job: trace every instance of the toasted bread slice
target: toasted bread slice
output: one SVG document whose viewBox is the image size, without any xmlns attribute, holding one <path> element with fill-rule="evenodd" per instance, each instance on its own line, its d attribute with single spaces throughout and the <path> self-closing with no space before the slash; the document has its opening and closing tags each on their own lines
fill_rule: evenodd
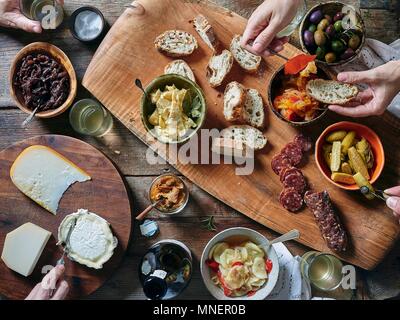
<svg viewBox="0 0 400 320">
<path fill-rule="evenodd" d="M 238 82 L 234 81 L 234 82 L 229 83 L 226 87 L 224 95 L 224 108 L 223 112 L 226 120 L 232 122 L 238 122 L 245 123 L 244 115 L 244 111 L 247 94 L 246 93 L 246 89 Z"/>
<path fill-rule="evenodd" d="M 346 103 L 356 97 L 359 91 L 357 87 L 353 85 L 331 80 L 316 79 L 308 81 L 306 88 L 308 95 L 321 102 L 328 104 L 336 104 L 341 105 Z"/>
<path fill-rule="evenodd" d="M 194 82 L 196 82 L 194 74 L 192 70 L 188 64 L 183 60 L 174 60 L 167 65 L 164 70 L 164 74 L 177 74 L 187 78 Z"/>
<path fill-rule="evenodd" d="M 259 56 L 255 55 L 244 49 L 240 46 L 241 36 L 239 35 L 235 35 L 230 45 L 230 50 L 238 64 L 245 70 L 250 73 L 254 73 L 257 72 L 260 66 L 262 58 Z"/>
<path fill-rule="evenodd" d="M 198 44 L 194 36 L 187 32 L 179 30 L 168 30 L 163 33 L 156 38 L 154 42 L 156 49 L 168 56 L 175 57 L 179 57 L 191 55 L 198 47 Z"/>
<path fill-rule="evenodd" d="M 209 82 L 212 87 L 217 87 L 221 85 L 231 69 L 233 64 L 233 57 L 230 51 L 226 50 L 222 50 L 224 51 L 219 55 L 215 55 L 211 58 L 207 67 L 207 78 Z"/>
<path fill-rule="evenodd" d="M 200 14 L 194 20 L 194 26 L 196 30 L 205 43 L 215 52 L 218 48 L 219 42 L 212 27 L 208 21 L 204 16 Z"/>
<path fill-rule="evenodd" d="M 264 148 L 267 142 L 267 139 L 260 130 L 248 125 L 233 125 L 221 131 L 221 137 L 227 139 L 232 139 L 238 141 L 242 143 L 248 147 L 254 150 L 260 150 Z"/>
<path fill-rule="evenodd" d="M 259 128 L 264 128 L 264 122 L 265 116 L 263 99 L 257 90 L 253 89 L 246 89 L 246 98 L 244 112 L 244 119 L 246 123 L 254 127 Z"/>
</svg>

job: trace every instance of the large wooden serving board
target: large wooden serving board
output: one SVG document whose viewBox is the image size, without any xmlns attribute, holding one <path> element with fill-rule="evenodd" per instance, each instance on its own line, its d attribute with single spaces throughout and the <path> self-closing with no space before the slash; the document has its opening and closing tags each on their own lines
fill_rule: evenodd
<svg viewBox="0 0 400 320">
<path fill-rule="evenodd" d="M 112 274 L 119 265 L 127 248 L 131 232 L 131 208 L 127 192 L 123 181 L 117 170 L 109 159 L 98 150 L 84 142 L 70 137 L 53 135 L 46 135 L 28 139 L 15 144 L 0 152 L 0 252 L 3 248 L 6 234 L 27 222 L 31 222 L 51 232 L 52 236 L 46 246 L 31 276 L 27 277 L 22 276 L 8 269 L 2 260 L 0 260 L 0 293 L 11 299 L 24 299 L 31 290 L 43 277 L 42 268 L 47 265 L 54 266 L 63 253 L 60 247 L 56 246 L 58 226 L 65 216 L 82 208 L 96 213 L 107 220 L 111 225 L 114 234 L 119 242 L 112 258 L 99 270 L 91 269 L 66 259 L 66 279 L 70 286 L 69 298 L 74 299 L 89 295 L 101 286 Z M 58 211 L 56 216 L 39 206 L 19 191 L 12 182 L 9 175 L 11 165 L 19 154 L 27 147 L 33 145 L 44 145 L 52 148 L 69 159 L 85 171 L 92 177 L 91 181 L 73 184 L 65 193 L 59 205 Z"/>
<path fill-rule="evenodd" d="M 225 48 L 228 48 L 233 35 L 242 33 L 246 24 L 246 19 L 220 8 L 186 3 L 179 0 L 141 0 L 133 3 L 133 8 L 127 9 L 114 25 L 96 53 L 83 79 L 83 85 L 95 96 L 128 128 L 148 145 L 152 142 L 146 135 L 140 119 L 140 105 L 141 93 L 134 85 L 134 78 L 140 78 L 145 85 L 163 73 L 164 66 L 172 60 L 156 51 L 152 43 L 156 36 L 169 29 L 180 29 L 188 31 L 195 35 L 201 47 L 193 55 L 185 59 L 193 69 L 198 82 L 205 92 L 208 107 L 207 118 L 204 128 L 223 128 L 230 125 L 223 118 L 223 87 L 218 90 L 211 88 L 206 81 L 205 72 L 211 52 L 194 31 L 191 21 L 200 11 L 208 18 Z M 256 158 L 255 172 L 248 176 L 235 176 L 235 165 L 224 164 L 216 165 L 197 165 L 177 163 L 172 163 L 180 172 L 209 193 L 239 211 L 262 224 L 278 232 L 283 233 L 295 228 L 301 232 L 300 242 L 317 250 L 329 251 L 311 214 L 306 208 L 298 214 L 292 214 L 283 209 L 277 200 L 282 187 L 278 178 L 273 172 L 270 166 L 271 158 L 287 143 L 292 140 L 297 130 L 276 118 L 266 106 L 267 122 L 265 133 L 269 140 L 268 146 Z M 347 229 L 350 236 L 350 249 L 340 258 L 367 269 L 372 269 L 381 261 L 398 237 L 399 229 L 398 224 L 384 204 L 377 201 L 368 202 L 359 194 L 345 192 L 333 186 L 322 177 L 315 164 L 313 155 L 310 153 L 307 164 L 302 168 L 314 190 L 328 190 Z M 229 77 L 261 92 L 265 101 L 268 84 L 273 74 L 285 62 L 277 57 L 270 57 L 265 62 L 262 73 L 255 75 L 247 75 L 236 64 Z M 306 130 L 314 139 L 320 134 L 325 126 L 340 119 L 330 114 L 327 119 Z M 395 134 L 384 128 L 378 131 L 384 141 L 396 145 Z M 391 166 L 388 158 L 389 167 L 385 173 L 390 177 L 398 177 L 398 169 L 395 162 Z M 301 51 L 288 44 L 282 54 L 293 57 Z M 160 150 L 162 156 L 173 162 L 171 157 Z"/>
</svg>

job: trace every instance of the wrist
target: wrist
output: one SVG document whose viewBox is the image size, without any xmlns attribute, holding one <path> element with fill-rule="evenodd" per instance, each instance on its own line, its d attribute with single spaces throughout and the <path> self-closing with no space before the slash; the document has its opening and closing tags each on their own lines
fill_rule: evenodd
<svg viewBox="0 0 400 320">
<path fill-rule="evenodd" d="M 391 70 L 392 76 L 392 81 L 396 84 L 399 91 L 400 91 L 400 60 L 389 61 L 388 64 L 389 70 Z"/>
</svg>

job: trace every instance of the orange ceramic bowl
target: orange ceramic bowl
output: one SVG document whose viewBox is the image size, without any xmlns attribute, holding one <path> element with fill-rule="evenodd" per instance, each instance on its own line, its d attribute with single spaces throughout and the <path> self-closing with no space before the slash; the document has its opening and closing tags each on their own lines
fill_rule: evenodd
<svg viewBox="0 0 400 320">
<path fill-rule="evenodd" d="M 357 132 L 357 138 L 364 137 L 370 144 L 375 159 L 373 168 L 370 169 L 371 178 L 369 183 L 373 184 L 379 177 L 383 170 L 385 162 L 384 150 L 379 136 L 372 130 L 366 126 L 356 123 L 344 121 L 345 122 L 339 122 L 327 127 L 317 140 L 315 150 L 315 159 L 318 167 L 324 177 L 330 182 L 340 188 L 347 190 L 359 190 L 359 188 L 356 184 L 350 185 L 335 182 L 331 178 L 331 172 L 324 159 L 323 152 L 323 146 L 326 136 L 331 133 L 338 130 L 353 131 Z"/>
</svg>

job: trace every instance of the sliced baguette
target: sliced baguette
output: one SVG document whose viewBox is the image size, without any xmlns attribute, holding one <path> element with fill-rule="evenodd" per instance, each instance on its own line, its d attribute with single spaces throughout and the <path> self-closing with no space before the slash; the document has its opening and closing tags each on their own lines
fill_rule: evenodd
<svg viewBox="0 0 400 320">
<path fill-rule="evenodd" d="M 213 140 L 212 147 L 212 152 L 230 157 L 254 158 L 254 150 L 246 145 L 241 141 L 230 138 L 217 137 Z"/>
<path fill-rule="evenodd" d="M 215 55 L 211 58 L 207 67 L 207 78 L 209 82 L 212 87 L 217 87 L 221 85 L 231 69 L 233 64 L 233 57 L 230 51 L 226 50 L 222 50 L 224 51 L 219 55 Z"/>
<path fill-rule="evenodd" d="M 164 70 L 164 74 L 177 74 L 187 78 L 196 83 L 194 74 L 192 70 L 188 64 L 183 60 L 174 60 L 167 65 Z"/>
<path fill-rule="evenodd" d="M 254 127 L 259 128 L 264 128 L 264 122 L 265 116 L 263 99 L 257 90 L 253 89 L 246 89 L 246 98 L 244 112 L 244 121 L 248 124 Z"/>
<path fill-rule="evenodd" d="M 208 21 L 204 16 L 200 14 L 194 20 L 194 25 L 195 29 L 200 36 L 207 45 L 215 52 L 218 48 L 219 42 L 212 27 Z"/>
<path fill-rule="evenodd" d="M 241 35 L 235 35 L 230 45 L 230 50 L 238 64 L 245 70 L 250 73 L 254 73 L 257 72 L 260 66 L 262 58 L 259 56 L 257 56 L 242 48 L 240 44 L 241 39 Z"/>
<path fill-rule="evenodd" d="M 233 125 L 221 131 L 221 137 L 227 139 L 232 139 L 238 141 L 242 143 L 248 147 L 255 150 L 260 150 L 264 148 L 267 142 L 267 139 L 260 130 L 257 129 L 248 125 Z"/>
<path fill-rule="evenodd" d="M 316 79 L 308 81 L 306 88 L 308 95 L 321 102 L 328 104 L 337 104 L 341 105 L 346 103 L 356 97 L 359 91 L 357 87 L 353 85 L 331 80 Z"/>
<path fill-rule="evenodd" d="M 247 94 L 246 96 L 246 90 L 239 82 L 233 81 L 227 85 L 225 90 L 224 97 L 224 108 L 223 112 L 226 120 L 232 122 L 239 122 L 243 123 L 245 121 L 244 116 L 244 111 Z"/>
<path fill-rule="evenodd" d="M 179 30 L 168 30 L 163 33 L 156 38 L 154 42 L 156 49 L 168 56 L 175 57 L 179 57 L 191 55 L 198 47 L 198 44 L 194 36 L 187 32 Z"/>
</svg>

